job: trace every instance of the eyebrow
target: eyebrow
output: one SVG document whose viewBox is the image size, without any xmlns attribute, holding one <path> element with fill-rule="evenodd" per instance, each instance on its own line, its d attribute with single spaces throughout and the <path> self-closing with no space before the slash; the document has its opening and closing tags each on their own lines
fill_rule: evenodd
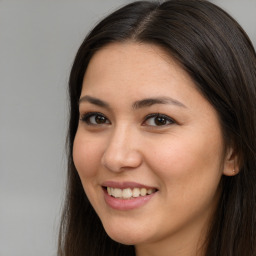
<svg viewBox="0 0 256 256">
<path fill-rule="evenodd" d="M 169 104 L 174 105 L 180 107 L 187 108 L 184 104 L 179 101 L 169 97 L 156 97 L 152 98 L 148 98 L 134 102 L 132 106 L 133 109 L 138 109 L 142 108 L 149 107 L 156 104 Z M 78 105 L 79 104 L 83 102 L 88 102 L 90 103 L 101 107 L 110 109 L 110 105 L 106 102 L 97 98 L 87 95 L 84 96 L 79 99 Z"/>
<path fill-rule="evenodd" d="M 84 96 L 80 98 L 78 103 L 79 105 L 83 102 L 88 102 L 95 105 L 106 108 L 110 108 L 109 104 L 104 101 L 100 100 L 101 99 L 95 98 L 87 95 L 85 96 Z"/>
<path fill-rule="evenodd" d="M 175 105 L 175 106 L 187 108 L 184 104 L 179 101 L 169 97 L 155 97 L 153 98 L 148 98 L 138 101 L 135 102 L 132 107 L 135 109 L 143 108 L 145 107 L 149 107 L 156 104 L 168 104 Z"/>
</svg>

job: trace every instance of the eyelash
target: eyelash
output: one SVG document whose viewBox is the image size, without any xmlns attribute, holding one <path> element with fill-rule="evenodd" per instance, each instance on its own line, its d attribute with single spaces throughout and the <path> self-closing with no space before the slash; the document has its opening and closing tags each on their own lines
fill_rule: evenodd
<svg viewBox="0 0 256 256">
<path fill-rule="evenodd" d="M 80 119 L 81 121 L 86 123 L 88 125 L 94 126 L 107 124 L 111 124 L 111 123 L 105 115 L 99 112 L 87 112 L 89 113 L 85 113 Z M 148 126 L 152 127 L 156 127 L 167 126 L 176 123 L 173 119 L 166 115 L 158 113 L 153 113 L 146 116 L 142 124 L 143 126 L 147 126 L 146 122 L 150 120 L 152 118 L 154 118 L 154 123 L 156 120 L 156 118 L 161 118 L 157 121 L 164 122 L 162 125 L 148 125 Z M 93 123 L 90 120 L 91 117 L 95 117 L 96 118 L 97 116 L 101 118 L 102 121 L 105 121 L 102 123 Z M 99 120 L 100 122 L 100 119 Z"/>
<path fill-rule="evenodd" d="M 81 121 L 86 123 L 88 125 L 103 125 L 101 124 L 93 124 L 90 120 L 91 117 L 95 116 L 95 117 L 97 116 L 103 118 L 109 122 L 106 124 L 110 124 L 110 122 L 107 117 L 103 114 L 99 112 L 89 112 L 87 113 L 86 113 L 83 115 L 82 116 L 80 119 Z"/>
<path fill-rule="evenodd" d="M 154 118 L 154 123 L 156 120 L 156 118 L 161 118 L 162 120 L 162 121 L 166 122 L 162 125 L 151 125 L 149 126 L 154 126 L 158 127 L 161 126 L 165 126 L 170 125 L 175 123 L 175 121 L 173 119 L 166 115 L 158 113 L 154 113 L 150 114 L 146 116 L 144 122 L 143 120 L 143 125 L 147 125 L 145 124 L 146 122 L 147 121 L 152 118 Z"/>
</svg>

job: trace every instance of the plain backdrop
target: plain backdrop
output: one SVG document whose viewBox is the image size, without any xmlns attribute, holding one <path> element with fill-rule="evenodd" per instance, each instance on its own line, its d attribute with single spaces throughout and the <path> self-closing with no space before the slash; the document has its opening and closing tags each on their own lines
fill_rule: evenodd
<svg viewBox="0 0 256 256">
<path fill-rule="evenodd" d="M 131 1 L 111 0 L 18 0 L 0 0 L 0 256 L 56 256 L 57 236 L 61 205 L 63 198 L 66 172 L 65 140 L 67 125 L 67 84 L 69 73 L 74 56 L 79 46 L 86 34 L 96 23 L 101 18 L 125 3 Z M 217 0 L 212 2 L 217 3 L 235 17 L 245 29 L 256 46 L 256 0 Z"/>
</svg>

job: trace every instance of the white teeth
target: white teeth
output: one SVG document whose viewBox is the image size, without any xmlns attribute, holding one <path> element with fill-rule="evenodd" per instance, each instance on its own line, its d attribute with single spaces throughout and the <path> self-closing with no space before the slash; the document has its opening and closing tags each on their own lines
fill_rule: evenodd
<svg viewBox="0 0 256 256">
<path fill-rule="evenodd" d="M 116 198 L 128 199 L 132 198 L 136 198 L 140 196 L 144 196 L 149 195 L 155 192 L 156 191 L 155 189 L 137 188 L 132 188 L 134 189 L 128 188 L 123 189 L 117 188 L 113 188 L 107 187 L 107 190 L 108 194 Z"/>
<path fill-rule="evenodd" d="M 138 188 L 134 188 L 133 191 L 133 197 L 135 197 L 135 198 L 140 196 L 140 189 Z"/>
<path fill-rule="evenodd" d="M 124 188 L 122 195 L 124 199 L 131 198 L 132 196 L 132 192 L 130 188 L 126 188 L 125 190 Z"/>
<path fill-rule="evenodd" d="M 112 191 L 115 191 L 112 193 L 116 196 L 114 197 L 121 198 L 122 198 L 123 194 L 122 195 L 122 190 L 118 188 L 116 188 Z"/>
<path fill-rule="evenodd" d="M 147 194 L 147 190 L 144 188 L 142 188 L 140 192 L 141 194 L 141 196 L 145 196 Z"/>
</svg>

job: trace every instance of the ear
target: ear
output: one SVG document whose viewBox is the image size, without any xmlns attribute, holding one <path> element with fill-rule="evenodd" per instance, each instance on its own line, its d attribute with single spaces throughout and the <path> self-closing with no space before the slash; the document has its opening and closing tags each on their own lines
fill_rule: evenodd
<svg viewBox="0 0 256 256">
<path fill-rule="evenodd" d="M 234 176 L 238 174 L 240 169 L 239 166 L 238 154 L 237 154 L 236 150 L 233 149 L 235 148 L 229 148 L 227 151 L 224 161 L 223 174 L 227 176 Z"/>
</svg>

